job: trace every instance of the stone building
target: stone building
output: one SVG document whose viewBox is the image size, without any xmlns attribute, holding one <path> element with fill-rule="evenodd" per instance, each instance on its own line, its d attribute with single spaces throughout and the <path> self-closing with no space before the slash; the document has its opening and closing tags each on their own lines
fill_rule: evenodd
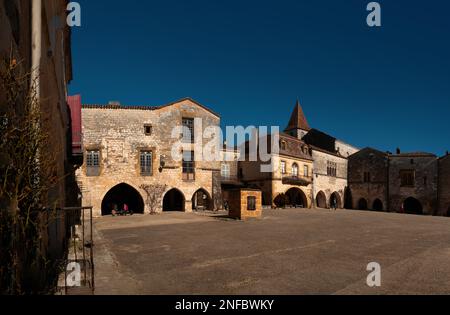
<svg viewBox="0 0 450 315">
<path fill-rule="evenodd" d="M 393 211 L 402 212 L 413 214 L 422 214 L 433 215 L 437 214 L 437 190 L 438 180 L 437 176 L 438 170 L 438 160 L 435 154 L 418 152 L 416 153 L 399 153 L 394 155 L 389 155 L 389 209 Z"/>
<path fill-rule="evenodd" d="M 210 141 L 204 131 L 209 127 L 220 127 L 220 117 L 209 109 L 189 98 L 158 107 L 140 106 L 125 106 L 114 102 L 107 105 L 82 105 L 82 128 L 85 159 L 85 163 L 76 175 L 83 191 L 83 204 L 94 206 L 94 211 L 97 216 L 110 214 L 114 207 L 121 207 L 125 204 L 136 213 L 146 213 L 150 210 L 145 202 L 146 195 L 141 185 L 152 185 L 159 184 L 166 185 L 158 211 L 191 211 L 195 209 L 211 209 L 219 207 L 214 201 L 220 199 L 220 161 L 208 161 L 202 158 L 201 140 L 204 145 Z M 180 154 L 179 159 L 171 153 L 173 149 L 180 141 L 184 145 L 174 150 Z M 184 127 L 183 131 L 172 133 L 175 127 Z"/>
<path fill-rule="evenodd" d="M 432 154 L 419 152 L 415 153 L 401 153 L 399 149 L 396 154 L 386 153 L 370 148 L 366 148 L 349 157 L 349 164 L 348 168 L 349 180 L 348 200 L 352 203 L 352 208 L 363 210 L 392 211 L 401 213 L 434 215 L 438 214 L 437 210 L 438 182 L 438 158 Z"/>
<path fill-rule="evenodd" d="M 344 193 L 347 186 L 347 157 L 352 154 L 358 151 L 358 149 L 316 129 L 312 129 L 309 125 L 302 108 L 298 101 L 291 116 L 288 126 L 284 131 L 288 134 L 302 140 L 309 145 L 313 161 L 313 189 L 312 193 L 314 206 L 321 208 L 329 208 L 334 205 L 338 208 L 344 208 Z"/>
<path fill-rule="evenodd" d="M 389 208 L 388 199 L 388 177 L 389 177 L 387 165 L 388 165 L 388 154 L 371 148 L 365 148 L 360 151 L 352 155 L 348 159 L 348 189 L 346 190 L 345 197 L 346 208 L 351 209 L 367 210 L 371 209 L 379 211 L 385 211 Z"/>
<path fill-rule="evenodd" d="M 440 215 L 445 215 L 450 217 L 450 156 L 447 151 L 447 154 L 439 159 L 439 170 L 438 176 L 439 180 L 438 189 L 438 209 Z"/>
<path fill-rule="evenodd" d="M 34 82 L 36 101 L 31 104 L 20 98 L 16 103 L 13 110 L 5 109 L 6 91 L 0 88 L 0 115 L 2 122 L 7 124 L 8 119 L 3 120 L 4 116 L 12 115 L 19 118 L 25 112 L 26 106 L 35 106 L 41 115 L 40 128 L 48 133 L 48 145 L 40 149 L 41 156 L 53 155 L 54 159 L 48 161 L 48 168 L 54 168 L 52 175 L 59 180 L 42 199 L 45 207 L 54 208 L 72 207 L 77 205 L 76 183 L 74 173 L 81 160 L 72 149 L 72 134 L 71 113 L 67 101 L 67 93 L 68 85 L 72 78 L 71 35 L 71 31 L 66 22 L 67 13 L 66 9 L 67 1 L 63 0 L 8 0 L 0 2 L 0 61 L 2 65 L 9 60 L 9 65 L 15 65 L 16 69 L 26 76 L 29 85 L 24 90 L 31 89 Z M 43 211 L 41 217 L 44 222 L 35 222 L 41 226 L 39 230 L 40 244 L 39 252 L 46 261 L 46 266 L 40 266 L 39 264 L 27 265 L 28 261 L 22 260 L 23 265 L 19 269 L 26 270 L 30 269 L 34 277 L 43 279 L 42 283 L 35 279 L 40 285 L 45 286 L 45 278 L 53 277 L 52 263 L 63 257 L 67 233 L 70 227 L 64 213 L 60 211 L 56 218 Z M 11 208 L 11 200 L 0 200 L 1 210 Z M 11 157 L 0 156 L 0 165 L 7 165 L 6 159 Z M 24 248 L 31 247 L 24 244 Z"/>
<path fill-rule="evenodd" d="M 312 188 L 312 176 L 313 162 L 310 149 L 304 141 L 285 133 L 279 133 L 279 152 L 274 152 L 270 149 L 274 140 L 276 135 L 271 135 L 260 137 L 259 142 L 266 141 L 270 157 L 272 163 L 271 168 L 271 172 L 262 172 L 262 166 L 267 166 L 270 162 L 263 162 L 258 155 L 258 161 L 249 161 L 247 155 L 245 161 L 239 161 L 240 177 L 247 187 L 260 189 L 262 192 L 262 202 L 264 206 L 281 207 L 288 206 L 309 208 L 313 205 Z"/>
<path fill-rule="evenodd" d="M 36 83 L 36 94 L 42 115 L 42 127 L 50 134 L 48 150 L 56 155 L 56 177 L 65 179 L 69 173 L 70 179 L 62 180 L 49 193 L 48 204 L 60 207 L 67 206 L 70 198 L 68 186 L 73 187 L 73 179 L 70 175 L 74 173 L 74 167 L 79 161 L 73 159 L 71 137 L 71 121 L 70 112 L 67 102 L 67 87 L 72 78 L 71 39 L 71 32 L 65 21 L 67 16 L 66 9 L 67 2 L 63 0 L 45 0 L 27 1 L 9 0 L 0 2 L 0 57 L 2 61 L 12 56 L 23 72 L 30 74 L 30 81 Z M 5 95 L 4 91 L 0 91 L 0 104 L 3 104 Z"/>
</svg>

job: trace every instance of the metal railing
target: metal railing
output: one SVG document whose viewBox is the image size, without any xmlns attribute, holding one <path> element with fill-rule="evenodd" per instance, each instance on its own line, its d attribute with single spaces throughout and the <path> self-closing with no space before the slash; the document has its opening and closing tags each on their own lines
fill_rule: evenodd
<svg viewBox="0 0 450 315">
<path fill-rule="evenodd" d="M 68 239 L 68 250 L 63 264 L 64 270 L 64 285 L 63 289 L 66 295 L 73 290 L 75 294 L 89 292 L 93 294 L 95 290 L 95 276 L 94 253 L 93 218 L 93 207 L 71 207 L 61 209 L 64 213 L 66 217 L 66 222 L 70 228 L 70 235 Z M 67 282 L 73 276 L 80 282 L 75 284 Z"/>
</svg>

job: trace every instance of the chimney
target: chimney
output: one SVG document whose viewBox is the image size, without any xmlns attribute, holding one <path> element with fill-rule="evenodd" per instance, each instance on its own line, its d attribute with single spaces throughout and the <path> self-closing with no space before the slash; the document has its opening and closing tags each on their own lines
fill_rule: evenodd
<svg viewBox="0 0 450 315">
<path fill-rule="evenodd" d="M 396 149 L 396 154 L 401 154 L 401 149 L 399 148 Z"/>
</svg>

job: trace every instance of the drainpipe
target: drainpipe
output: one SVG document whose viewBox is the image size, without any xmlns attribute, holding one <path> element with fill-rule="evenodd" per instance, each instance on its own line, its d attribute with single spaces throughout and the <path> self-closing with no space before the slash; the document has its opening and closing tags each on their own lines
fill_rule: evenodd
<svg viewBox="0 0 450 315">
<path fill-rule="evenodd" d="M 42 0 L 31 0 L 32 4 L 31 33 L 32 37 L 31 56 L 31 84 L 34 84 L 36 98 L 39 102 L 41 98 L 40 87 L 40 74 L 42 51 Z M 39 103 L 34 105 L 39 106 Z"/>
</svg>

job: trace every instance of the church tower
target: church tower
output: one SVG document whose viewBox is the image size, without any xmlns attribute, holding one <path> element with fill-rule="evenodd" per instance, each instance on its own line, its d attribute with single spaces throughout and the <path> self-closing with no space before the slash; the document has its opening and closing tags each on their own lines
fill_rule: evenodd
<svg viewBox="0 0 450 315">
<path fill-rule="evenodd" d="M 299 139 L 302 139 L 311 129 L 304 114 L 304 113 L 299 101 L 297 100 L 295 107 L 290 119 L 288 126 L 285 130 L 285 134 L 286 133 Z"/>
</svg>

